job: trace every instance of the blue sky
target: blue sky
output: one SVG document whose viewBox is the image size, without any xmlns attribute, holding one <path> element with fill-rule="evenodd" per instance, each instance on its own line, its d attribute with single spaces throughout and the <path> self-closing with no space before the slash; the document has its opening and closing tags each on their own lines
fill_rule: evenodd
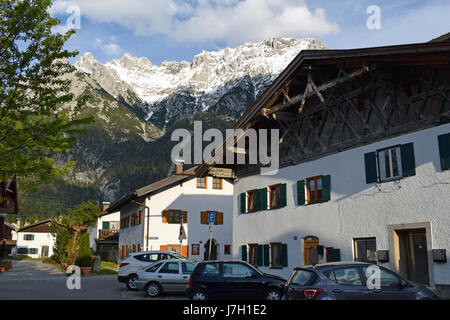
<svg viewBox="0 0 450 320">
<path fill-rule="evenodd" d="M 260 41 L 273 36 L 292 37 L 311 37 L 323 40 L 331 48 L 354 48 L 407 43 L 424 42 L 450 31 L 450 1 L 446 0 L 272 0 L 54 0 L 50 12 L 61 20 L 61 31 L 69 24 L 77 26 L 77 13 L 80 13 L 79 27 L 76 34 L 68 41 L 67 48 L 76 49 L 82 54 L 89 51 L 101 62 L 109 61 L 126 53 L 139 57 L 145 56 L 153 63 L 159 65 L 163 60 L 192 61 L 193 56 L 204 50 L 219 50 L 227 46 L 232 47 L 250 41 Z M 380 8 L 380 29 L 368 30 L 366 22 L 373 12 L 367 14 L 367 8 L 373 4 Z"/>
</svg>

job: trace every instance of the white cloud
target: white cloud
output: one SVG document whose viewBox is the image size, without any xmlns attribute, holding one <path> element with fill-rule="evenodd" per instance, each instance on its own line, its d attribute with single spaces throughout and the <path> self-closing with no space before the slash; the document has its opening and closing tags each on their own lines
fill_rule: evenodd
<svg viewBox="0 0 450 320">
<path fill-rule="evenodd" d="M 93 46 L 97 49 L 99 49 L 109 56 L 116 56 L 120 55 L 123 51 L 120 47 L 120 46 L 112 42 L 106 43 L 104 43 L 101 39 L 97 38 L 96 38 L 94 43 Z"/>
<path fill-rule="evenodd" d="M 273 36 L 297 37 L 310 36 L 320 36 L 340 31 L 338 25 L 328 21 L 323 9 L 317 9 L 312 13 L 303 0 L 197 0 L 189 2 L 178 0 L 136 0 L 132 1 L 114 0 L 56 0 L 51 10 L 52 14 L 65 14 L 68 5 L 76 5 L 80 7 L 82 15 L 95 22 L 114 22 L 141 36 L 164 35 L 182 42 L 198 43 L 210 41 L 224 41 L 230 44 L 235 44 L 252 40 L 261 40 Z"/>
</svg>

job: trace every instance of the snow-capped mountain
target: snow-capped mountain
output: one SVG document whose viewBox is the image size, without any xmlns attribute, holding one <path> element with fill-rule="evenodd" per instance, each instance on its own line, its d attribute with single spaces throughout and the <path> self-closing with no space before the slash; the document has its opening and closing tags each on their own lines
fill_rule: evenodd
<svg viewBox="0 0 450 320">
<path fill-rule="evenodd" d="M 78 70 L 89 74 L 110 94 L 116 98 L 121 97 L 128 103 L 137 103 L 129 100 L 130 92 L 134 92 L 140 100 L 141 108 L 146 111 L 148 120 L 153 123 L 164 127 L 184 116 L 188 116 L 212 108 L 234 117 L 238 117 L 251 100 L 255 99 L 301 50 L 308 49 L 327 49 L 322 41 L 309 38 L 302 39 L 286 38 L 272 38 L 262 42 L 250 42 L 235 48 L 226 48 L 222 50 L 213 52 L 204 51 L 194 57 L 192 62 L 183 61 L 179 62 L 171 61 L 164 61 L 158 66 L 153 64 L 145 57 L 137 58 L 128 54 L 104 64 L 99 63 L 90 53 L 86 53 L 75 64 Z"/>
</svg>

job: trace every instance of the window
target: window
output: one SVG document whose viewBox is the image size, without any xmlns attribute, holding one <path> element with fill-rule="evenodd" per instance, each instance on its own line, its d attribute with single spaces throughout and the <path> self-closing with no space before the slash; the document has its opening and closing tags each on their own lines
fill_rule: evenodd
<svg viewBox="0 0 450 320">
<path fill-rule="evenodd" d="M 362 281 L 360 276 L 359 271 L 357 268 L 351 267 L 353 268 L 347 268 L 337 269 L 327 272 L 325 272 L 325 275 L 331 280 L 337 283 L 342 285 L 353 286 L 360 286 L 362 285 Z"/>
<path fill-rule="evenodd" d="M 187 223 L 187 213 L 186 211 L 176 210 L 165 210 L 162 215 L 163 219 L 163 223 L 176 224 L 180 224 L 182 218 L 183 222 L 183 223 Z"/>
<path fill-rule="evenodd" d="M 170 251 L 171 251 L 181 254 L 181 245 L 168 245 L 167 250 Z"/>
<path fill-rule="evenodd" d="M 291 282 L 298 285 L 303 286 L 310 286 L 316 283 L 316 282 L 319 278 L 318 277 L 314 272 L 305 270 L 296 270 L 292 276 L 291 278 Z"/>
<path fill-rule="evenodd" d="M 121 219 L 121 228 L 125 228 L 129 227 L 130 221 L 130 216 L 128 216 Z"/>
<path fill-rule="evenodd" d="M 28 241 L 33 241 L 34 239 L 34 235 L 32 234 L 24 234 L 23 240 Z"/>
<path fill-rule="evenodd" d="M 141 224 L 142 223 L 143 211 L 141 211 L 143 210 L 139 211 L 138 224 Z"/>
<path fill-rule="evenodd" d="M 38 254 L 38 249 L 36 248 L 29 248 L 28 253 L 31 254 Z"/>
<path fill-rule="evenodd" d="M 197 180 L 197 188 L 201 188 L 206 189 L 207 187 L 207 177 L 198 177 Z"/>
<path fill-rule="evenodd" d="M 143 254 L 134 256 L 134 258 L 140 261 L 145 262 L 155 262 L 159 260 L 158 258 L 158 254 L 156 253 L 152 254 Z"/>
<path fill-rule="evenodd" d="M 200 245 L 198 244 L 192 244 L 191 247 L 191 254 L 194 255 L 199 255 L 200 253 Z"/>
<path fill-rule="evenodd" d="M 253 265 L 257 265 L 257 254 L 258 244 L 249 244 L 249 263 Z"/>
<path fill-rule="evenodd" d="M 225 244 L 224 247 L 224 254 L 229 255 L 231 254 L 231 245 L 229 244 Z"/>
<path fill-rule="evenodd" d="M 159 263 L 152 265 L 150 268 L 146 269 L 146 272 L 156 272 L 159 268 L 160 266 L 161 268 L 162 263 Z"/>
<path fill-rule="evenodd" d="M 280 207 L 280 185 L 269 186 L 269 197 L 270 201 L 269 202 L 269 208 L 271 209 L 275 209 Z"/>
<path fill-rule="evenodd" d="M 117 230 L 119 229 L 119 225 L 118 221 L 111 221 L 109 226 L 110 228 L 110 230 Z"/>
<path fill-rule="evenodd" d="M 29 254 L 28 253 L 28 248 L 18 248 L 18 254 L 23 255 Z"/>
<path fill-rule="evenodd" d="M 255 200 L 256 190 L 252 190 L 247 192 L 247 212 L 252 212 L 256 211 L 256 205 Z"/>
<path fill-rule="evenodd" d="M 389 148 L 377 151 L 378 169 L 380 181 L 385 181 L 398 178 L 402 176 L 401 156 L 400 151 L 400 146 L 397 147 Z"/>
<path fill-rule="evenodd" d="M 159 273 L 178 274 L 179 272 L 179 263 L 177 262 L 168 262 L 159 270 Z"/>
<path fill-rule="evenodd" d="M 400 287 L 400 279 L 394 274 L 388 271 L 381 268 L 380 269 L 380 283 L 381 287 Z M 363 267 L 363 270 L 366 276 L 367 277 L 371 276 L 371 273 L 366 271 L 368 271 L 368 267 Z"/>
<path fill-rule="evenodd" d="M 376 238 L 361 238 L 359 239 L 354 239 L 354 253 L 355 261 L 366 262 L 375 262 L 377 261 L 376 250 Z"/>
<path fill-rule="evenodd" d="M 213 178 L 213 189 L 221 189 L 219 190 L 223 189 L 223 180 L 220 178 Z"/>
<path fill-rule="evenodd" d="M 186 262 L 182 262 L 181 265 L 182 269 L 182 273 L 185 274 L 191 274 L 193 271 L 195 267 L 196 266 L 192 263 Z"/>
<path fill-rule="evenodd" d="M 449 170 L 450 168 L 450 133 L 449 133 L 442 135 L 438 136 L 439 155 L 440 155 L 441 170 Z"/>
<path fill-rule="evenodd" d="M 219 271 L 219 263 L 207 263 L 205 264 L 199 264 L 199 274 L 206 277 L 215 277 L 219 276 L 220 272 Z"/>
<path fill-rule="evenodd" d="M 238 263 L 223 263 L 223 277 L 242 278 L 249 277 L 256 273 L 255 270 L 254 270 L 250 268 L 246 265 Z"/>
<path fill-rule="evenodd" d="M 318 203 L 322 202 L 322 177 L 324 176 L 316 176 L 318 177 L 314 177 L 306 179 L 307 195 L 307 203 L 310 204 Z"/>
<path fill-rule="evenodd" d="M 281 267 L 281 258 L 280 260 L 281 254 L 281 243 L 271 243 L 271 247 L 270 245 L 271 251 L 271 267 L 273 268 L 277 268 Z"/>
</svg>

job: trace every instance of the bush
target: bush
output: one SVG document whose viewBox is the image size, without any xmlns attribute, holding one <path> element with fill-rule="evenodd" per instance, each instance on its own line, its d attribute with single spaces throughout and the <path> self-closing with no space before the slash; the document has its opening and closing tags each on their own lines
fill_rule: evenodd
<svg viewBox="0 0 450 320">
<path fill-rule="evenodd" d="M 78 252 L 75 264 L 80 267 L 91 267 L 92 265 L 92 255 L 90 247 L 89 234 L 90 233 L 85 232 L 81 237 L 80 239 Z"/>
</svg>

